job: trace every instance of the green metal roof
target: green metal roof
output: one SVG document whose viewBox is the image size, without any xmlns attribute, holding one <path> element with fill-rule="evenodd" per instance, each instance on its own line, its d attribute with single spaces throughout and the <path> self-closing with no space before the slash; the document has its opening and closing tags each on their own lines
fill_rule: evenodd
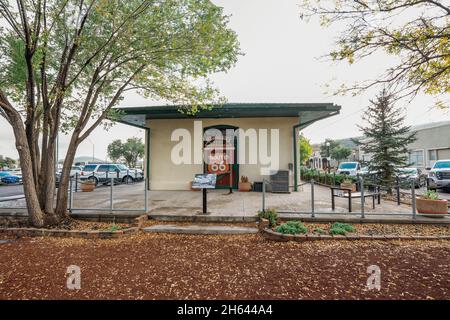
<svg viewBox="0 0 450 320">
<path fill-rule="evenodd" d="M 131 107 L 122 107 L 116 108 L 123 112 L 120 122 L 140 127 L 145 127 L 146 120 L 151 119 L 180 119 L 231 118 L 271 117 L 299 117 L 300 128 L 303 128 L 316 121 L 322 119 L 338 114 L 341 107 L 331 103 L 229 103 L 221 105 L 214 105 L 211 110 L 201 110 L 194 115 L 190 115 L 180 112 L 180 106 L 173 105 L 159 106 Z"/>
</svg>

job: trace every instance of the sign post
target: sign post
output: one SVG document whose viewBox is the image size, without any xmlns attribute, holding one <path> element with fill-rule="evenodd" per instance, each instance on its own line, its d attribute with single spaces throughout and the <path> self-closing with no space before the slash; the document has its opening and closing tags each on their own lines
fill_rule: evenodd
<svg viewBox="0 0 450 320">
<path fill-rule="evenodd" d="M 202 213 L 204 214 L 208 214 L 207 209 L 207 189 L 215 189 L 216 184 L 217 176 L 216 174 L 196 174 L 193 181 L 192 188 L 195 189 L 202 189 L 203 199 Z"/>
</svg>

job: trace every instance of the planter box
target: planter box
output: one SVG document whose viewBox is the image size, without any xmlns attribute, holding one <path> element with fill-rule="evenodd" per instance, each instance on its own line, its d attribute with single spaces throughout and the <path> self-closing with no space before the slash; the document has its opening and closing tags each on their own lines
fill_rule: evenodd
<svg viewBox="0 0 450 320">
<path fill-rule="evenodd" d="M 80 186 L 81 191 L 84 192 L 92 192 L 95 188 L 95 184 L 87 183 L 81 183 Z"/>
<path fill-rule="evenodd" d="M 341 183 L 340 186 L 341 189 L 349 189 L 353 192 L 356 192 L 357 191 L 356 184 L 354 183 Z"/>
<path fill-rule="evenodd" d="M 250 182 L 239 182 L 238 185 L 238 191 L 243 192 L 248 192 L 252 190 L 252 186 Z"/>
<path fill-rule="evenodd" d="M 448 214 L 448 204 L 447 200 L 432 200 L 428 199 L 416 198 L 416 205 L 418 213 L 426 214 L 431 216 L 434 215 L 439 215 Z"/>
</svg>

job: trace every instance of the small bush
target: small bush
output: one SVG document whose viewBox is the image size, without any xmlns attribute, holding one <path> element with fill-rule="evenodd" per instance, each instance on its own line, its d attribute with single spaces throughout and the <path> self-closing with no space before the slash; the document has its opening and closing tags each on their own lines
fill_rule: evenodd
<svg viewBox="0 0 450 320">
<path fill-rule="evenodd" d="M 308 232 L 307 228 L 302 222 L 298 221 L 289 221 L 279 226 L 274 230 L 276 231 L 285 234 L 303 234 Z"/>
<path fill-rule="evenodd" d="M 433 190 L 428 190 L 422 195 L 423 199 L 435 200 L 439 200 L 439 196 L 437 192 Z"/>
<path fill-rule="evenodd" d="M 323 229 L 319 228 L 315 228 L 313 232 L 313 233 L 320 234 L 324 234 L 326 233 Z"/>
<path fill-rule="evenodd" d="M 120 230 L 121 228 L 119 225 L 113 224 L 107 229 L 107 231 L 112 232 Z"/>
<path fill-rule="evenodd" d="M 259 211 L 258 214 L 259 218 L 269 220 L 269 226 L 272 227 L 276 226 L 278 218 L 277 214 L 275 209 L 268 209 L 264 211 Z"/>
<path fill-rule="evenodd" d="M 330 230 L 330 234 L 335 235 L 346 235 L 348 231 L 349 232 L 354 232 L 355 230 L 355 228 L 351 225 L 345 223 L 337 222 L 336 222 L 331 226 Z"/>
<path fill-rule="evenodd" d="M 347 231 L 345 229 L 337 227 L 334 227 L 330 229 L 330 234 L 335 235 L 346 235 L 347 233 Z"/>
</svg>

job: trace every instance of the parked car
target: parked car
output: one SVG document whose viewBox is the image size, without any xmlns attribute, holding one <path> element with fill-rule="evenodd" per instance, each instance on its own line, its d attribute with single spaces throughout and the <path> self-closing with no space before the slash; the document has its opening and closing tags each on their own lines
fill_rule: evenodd
<svg viewBox="0 0 450 320">
<path fill-rule="evenodd" d="M 80 174 L 83 169 L 83 167 L 81 166 L 72 166 L 70 172 L 70 176 L 73 177 L 74 177 L 77 172 L 79 176 Z"/>
<path fill-rule="evenodd" d="M 450 159 L 446 160 L 439 160 L 435 162 L 432 168 L 429 168 L 430 170 L 428 174 L 428 183 L 430 189 L 445 189 L 450 190 Z"/>
<path fill-rule="evenodd" d="M 426 183 L 427 176 L 420 169 L 412 167 L 407 167 L 409 168 L 399 168 L 397 174 L 398 179 L 399 177 L 399 182 L 402 184 L 406 184 L 411 185 L 411 181 L 414 181 L 414 184 L 416 188 L 418 188 L 425 185 Z"/>
<path fill-rule="evenodd" d="M 357 176 L 361 171 L 361 166 L 359 162 L 343 162 L 341 163 L 340 163 L 338 168 L 336 172 L 336 174 L 343 174 L 351 176 Z"/>
<path fill-rule="evenodd" d="M 6 171 L 2 171 L 1 173 L 0 171 L 0 182 L 3 184 L 12 184 L 21 183 L 22 181 L 22 177 L 15 175 L 11 174 L 11 173 Z"/>
<path fill-rule="evenodd" d="M 80 181 L 89 180 L 94 180 L 97 186 L 100 183 L 105 184 L 109 183 L 111 178 L 115 178 L 115 179 L 125 183 L 129 183 L 134 181 L 143 180 L 143 171 L 139 169 L 131 169 L 126 166 L 122 164 L 87 164 L 80 173 Z"/>
</svg>

